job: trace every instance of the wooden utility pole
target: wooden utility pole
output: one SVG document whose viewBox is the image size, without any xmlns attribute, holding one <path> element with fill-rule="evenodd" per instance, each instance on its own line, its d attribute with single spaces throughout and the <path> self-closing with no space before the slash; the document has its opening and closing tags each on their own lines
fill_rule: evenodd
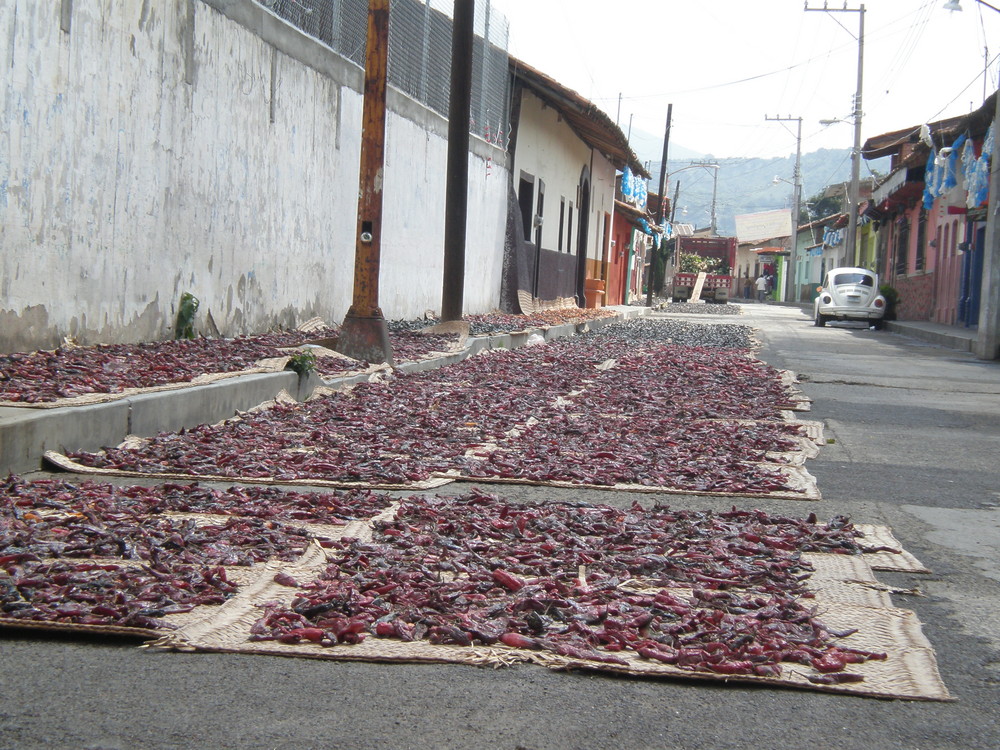
<svg viewBox="0 0 1000 750">
<path fill-rule="evenodd" d="M 662 154 L 660 176 L 658 190 L 660 197 L 660 205 L 657 223 L 662 225 L 666 214 L 665 210 L 666 200 L 667 172 L 669 145 L 672 115 L 672 103 L 668 103 L 667 117 L 666 122 Z"/>
<path fill-rule="evenodd" d="M 672 114 L 672 103 L 668 103 L 668 107 L 663 145 L 659 183 L 658 187 L 659 205 L 657 216 L 657 224 L 662 226 L 664 222 L 666 201 L 667 167 Z M 653 295 L 653 283 L 655 279 L 655 262 L 657 254 L 655 250 L 651 258 L 647 285 L 646 306 L 651 308 Z"/>
<path fill-rule="evenodd" d="M 336 346 L 337 351 L 350 357 L 375 363 L 393 363 L 387 325 L 379 305 L 379 284 L 384 168 L 387 72 L 389 29 L 389 0 L 369 0 L 360 164 L 359 193 L 353 297 L 352 304 L 344 320 Z"/>
<path fill-rule="evenodd" d="M 444 266 L 442 300 L 442 322 L 461 321 L 463 312 L 467 225 L 469 142 L 469 122 L 471 95 L 475 0 L 455 0 L 452 39 L 451 85 L 449 107 L 446 198 L 444 238 Z"/>
</svg>

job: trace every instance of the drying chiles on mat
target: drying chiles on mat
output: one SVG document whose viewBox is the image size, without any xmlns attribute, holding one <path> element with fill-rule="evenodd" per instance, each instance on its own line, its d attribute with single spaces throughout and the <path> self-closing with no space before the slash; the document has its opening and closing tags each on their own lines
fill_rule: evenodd
<svg viewBox="0 0 1000 750">
<path fill-rule="evenodd" d="M 265 653 L 336 659 L 453 662 L 498 666 L 526 660 L 554 668 L 586 668 L 632 674 L 762 682 L 886 697 L 949 700 L 932 653 L 913 614 L 896 608 L 864 584 L 851 594 L 851 586 L 875 581 L 865 561 L 865 537 L 844 517 L 824 523 L 737 510 L 726 513 L 678 511 L 665 507 L 619 509 L 583 504 L 514 505 L 475 491 L 461 498 L 411 498 L 372 524 L 371 533 L 343 539 L 324 550 L 313 547 L 294 565 L 269 564 L 255 583 L 212 614 L 160 639 L 160 648 Z M 815 567 L 828 574 L 813 590 L 810 579 Z M 840 567 L 819 563 L 830 557 L 852 561 Z"/>
<path fill-rule="evenodd" d="M 787 423 L 786 413 L 804 403 L 779 374 L 742 350 L 627 342 L 596 336 L 474 357 L 435 371 L 359 385 L 347 392 L 330 393 L 303 404 L 281 404 L 219 424 L 162 434 L 137 444 L 96 453 L 78 452 L 54 459 L 65 468 L 154 476 L 190 476 L 265 481 L 316 481 L 384 487 L 410 486 L 436 478 L 512 481 L 689 493 L 753 495 L 818 499 L 815 481 L 792 456 L 816 447 L 800 423 Z"/>
<path fill-rule="evenodd" d="M 389 505 L 391 499 L 365 491 L 330 493 L 298 493 L 258 487 L 221 490 L 189 485 L 118 488 L 108 484 L 47 481 L 25 482 L 13 476 L 0 484 L 0 625 L 144 632 L 169 626 L 164 617 L 191 611 L 195 606 L 219 604 L 236 593 L 240 571 L 270 560 L 296 561 L 312 540 L 330 545 L 354 519 L 371 517 Z"/>
<path fill-rule="evenodd" d="M 338 329 L 323 326 L 307 330 L 283 331 L 225 339 L 202 338 L 130 344 L 109 344 L 84 347 L 66 344 L 54 350 L 0 355 L 0 405 L 46 408 L 104 402 L 154 390 L 166 390 L 203 384 L 238 375 L 282 370 L 297 347 L 315 339 L 330 340 L 338 336 Z M 432 354 L 450 351 L 457 345 L 458 336 L 446 334 L 424 335 L 402 330 L 390 335 L 396 362 L 419 360 Z M 316 372 L 326 378 L 364 370 L 369 364 L 317 347 Z"/>
</svg>

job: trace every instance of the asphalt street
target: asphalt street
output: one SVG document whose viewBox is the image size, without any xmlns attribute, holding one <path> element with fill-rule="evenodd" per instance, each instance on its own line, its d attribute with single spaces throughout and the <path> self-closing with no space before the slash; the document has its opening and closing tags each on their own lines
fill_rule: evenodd
<svg viewBox="0 0 1000 750">
<path fill-rule="evenodd" d="M 954 702 L 896 701 L 717 682 L 626 678 L 579 672 L 560 673 L 529 665 L 492 669 L 464 666 L 335 662 L 262 656 L 144 651 L 135 642 L 0 630 L 0 748 L 480 748 L 540 750 L 550 748 L 816 748 L 911 750 L 1000 748 L 997 708 L 1000 696 L 1000 365 L 884 332 L 842 323 L 817 329 L 800 309 L 746 304 L 743 317 L 715 320 L 753 324 L 763 345 L 758 356 L 770 364 L 799 373 L 814 410 L 806 417 L 823 422 L 829 442 L 806 467 L 817 477 L 823 501 L 735 500 L 737 505 L 793 515 L 850 516 L 855 522 L 889 525 L 903 545 L 933 571 L 930 575 L 877 573 L 880 582 L 921 595 L 893 595 L 894 603 L 918 614 Z M 511 486 L 495 491 L 512 500 L 573 499 L 627 506 L 636 498 L 626 493 Z M 729 508 L 733 499 L 669 496 L 677 508 Z M 465 493 L 470 485 L 450 485 L 438 493 Z"/>
</svg>

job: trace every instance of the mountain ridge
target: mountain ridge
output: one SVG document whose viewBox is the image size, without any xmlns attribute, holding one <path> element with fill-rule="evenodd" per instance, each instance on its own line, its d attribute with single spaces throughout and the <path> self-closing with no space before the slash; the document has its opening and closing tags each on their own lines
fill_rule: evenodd
<svg viewBox="0 0 1000 750">
<path fill-rule="evenodd" d="M 671 145 L 667 171 L 669 199 L 673 200 L 679 180 L 680 190 L 674 214 L 674 222 L 692 224 L 699 229 L 711 226 L 711 216 L 714 173 L 719 172 L 716 199 L 716 224 L 719 235 L 735 235 L 735 215 L 792 208 L 795 156 L 759 158 L 749 157 L 730 158 L 698 153 L 681 145 Z M 802 202 L 806 202 L 829 185 L 849 182 L 851 170 L 851 148 L 838 149 L 823 149 L 801 154 Z M 653 151 L 653 137 L 644 133 L 635 133 L 630 141 L 636 154 L 654 177 L 649 182 L 649 190 L 655 193 L 659 189 L 662 149 L 662 138 L 657 151 Z M 864 179 L 874 174 L 885 175 L 889 169 L 889 159 L 885 158 L 870 162 L 862 161 L 860 178 Z M 692 163 L 719 164 L 717 170 Z"/>
</svg>

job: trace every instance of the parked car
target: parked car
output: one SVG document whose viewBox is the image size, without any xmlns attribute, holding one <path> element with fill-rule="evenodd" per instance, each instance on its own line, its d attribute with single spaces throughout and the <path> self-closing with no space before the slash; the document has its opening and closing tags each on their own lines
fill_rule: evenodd
<svg viewBox="0 0 1000 750">
<path fill-rule="evenodd" d="M 878 278 L 874 272 L 863 268 L 853 267 L 839 267 L 828 271 L 814 304 L 814 325 L 821 327 L 831 320 L 848 320 L 865 322 L 878 328 L 882 328 L 886 305 L 886 300 L 878 291 L 879 287 Z"/>
</svg>

